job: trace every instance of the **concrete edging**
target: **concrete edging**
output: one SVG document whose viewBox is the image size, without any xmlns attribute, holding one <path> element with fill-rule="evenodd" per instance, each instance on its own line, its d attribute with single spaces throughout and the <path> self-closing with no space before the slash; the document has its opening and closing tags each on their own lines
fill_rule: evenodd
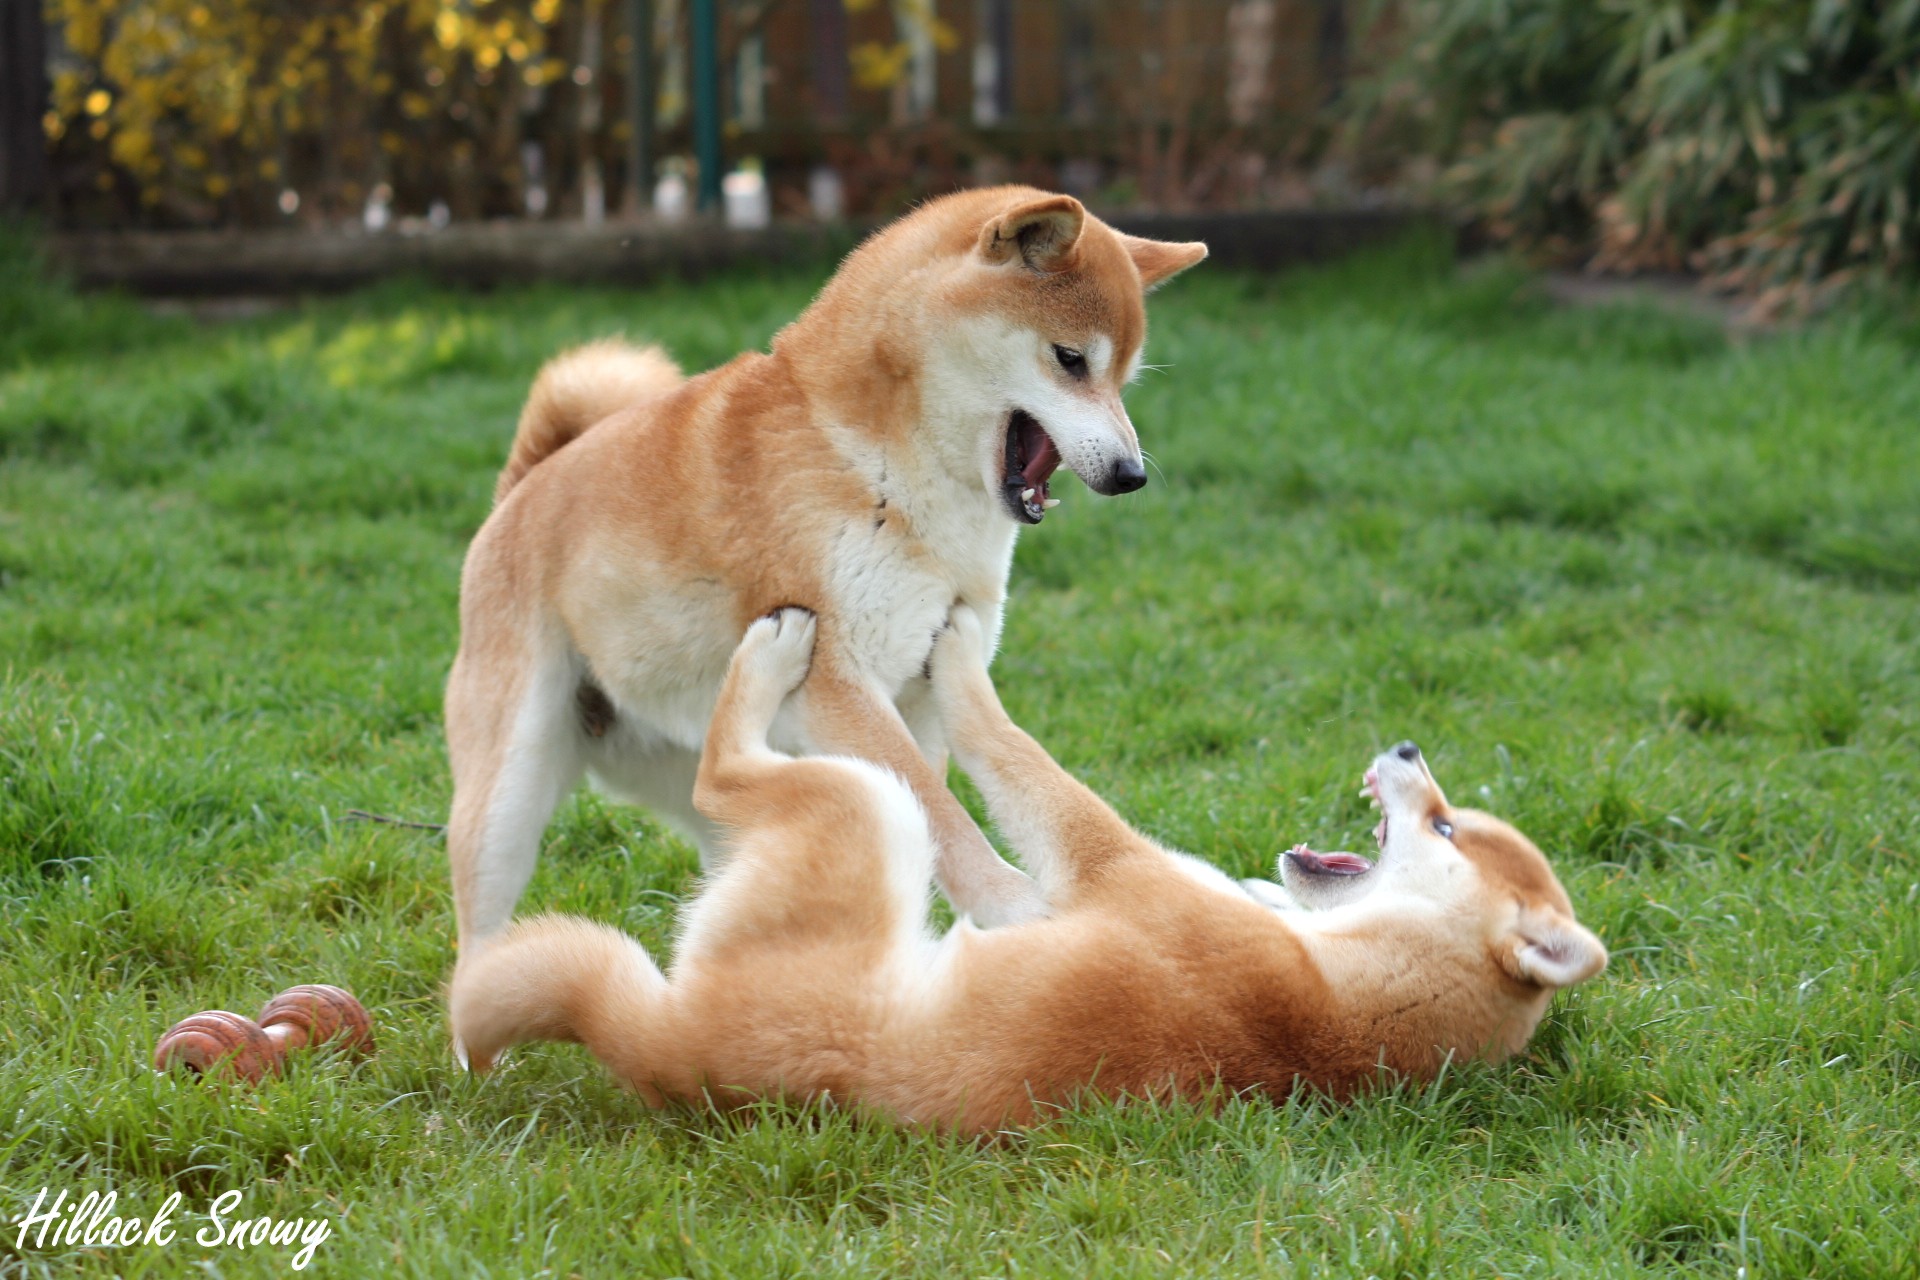
<svg viewBox="0 0 1920 1280">
<path fill-rule="evenodd" d="M 294 231 L 64 232 L 47 238 L 49 258 L 83 288 L 119 288 L 141 296 L 224 297 L 336 292 L 395 277 L 418 276 L 441 284 L 476 287 L 544 281 L 635 286 L 665 276 L 696 277 L 745 262 L 829 261 L 847 252 L 873 224 L 778 223 L 762 231 L 735 231 L 713 224 L 495 222 L 466 224 L 416 234 Z M 1433 222 L 1428 215 L 1399 211 L 1114 215 L 1107 221 L 1134 234 L 1177 240 L 1205 240 L 1219 265 L 1267 269 L 1334 257 Z"/>
</svg>

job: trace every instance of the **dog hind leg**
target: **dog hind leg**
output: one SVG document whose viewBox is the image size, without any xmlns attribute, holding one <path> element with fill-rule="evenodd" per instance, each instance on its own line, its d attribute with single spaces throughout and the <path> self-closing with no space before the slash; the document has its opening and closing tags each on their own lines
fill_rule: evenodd
<svg viewBox="0 0 1920 1280">
<path fill-rule="evenodd" d="M 724 967 L 772 949 L 831 948 L 849 978 L 921 937 L 934 852 L 924 813 L 900 780 L 862 760 L 830 757 L 789 758 L 770 749 L 766 735 L 787 694 L 807 676 L 816 626 L 811 613 L 791 607 L 752 624 L 736 652 L 710 724 L 694 801 L 728 836 L 728 859 L 689 910 L 677 970 Z"/>
<path fill-rule="evenodd" d="M 531 1039 L 578 1040 L 649 1101 L 807 1084 L 776 1065 L 834 1060 L 834 1037 L 888 978 L 909 976 L 897 963 L 922 936 L 932 849 L 923 813 L 900 782 L 865 762 L 830 758 L 793 759 L 773 752 L 765 736 L 786 695 L 806 674 L 814 627 L 806 610 L 790 609 L 752 624 L 735 654 L 712 721 L 694 799 L 734 846 L 732 856 L 688 909 L 672 977 L 663 976 L 638 943 L 608 926 L 557 916 L 517 924 L 457 969 L 449 999 L 453 1026 L 473 1065 L 484 1069 L 505 1046 Z M 797 992 L 828 1002 L 842 1016 L 815 1015 L 787 1002 L 770 1020 L 758 1002 Z"/>
<path fill-rule="evenodd" d="M 476 661 L 466 637 L 448 684 L 446 717 L 455 791 L 447 834 L 462 958 L 467 958 L 505 927 L 534 870 L 544 830 L 558 804 L 581 778 L 583 763 L 576 700 L 579 664 L 563 636 L 544 634 L 509 645 L 496 642 L 484 662 Z"/>
</svg>

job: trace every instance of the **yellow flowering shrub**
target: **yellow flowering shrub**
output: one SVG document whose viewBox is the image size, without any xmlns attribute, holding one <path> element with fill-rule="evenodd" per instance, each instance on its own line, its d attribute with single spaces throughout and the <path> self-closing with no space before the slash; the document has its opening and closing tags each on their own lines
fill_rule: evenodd
<svg viewBox="0 0 1920 1280">
<path fill-rule="evenodd" d="M 537 106 L 537 90 L 571 70 L 550 52 L 563 13 L 557 0 L 47 0 L 48 23 L 56 35 L 52 104 L 45 124 L 57 157 L 96 171 L 95 185 L 135 202 L 157 221 L 252 220 L 305 203 L 309 213 L 337 217 L 355 213 L 380 181 L 402 188 L 436 169 L 519 159 L 498 154 L 503 122 Z"/>
<path fill-rule="evenodd" d="M 61 217 L 70 222 L 159 225 L 341 221 L 359 216 L 376 190 L 400 213 L 420 214 L 443 200 L 454 218 L 509 215 L 550 207 L 530 199 L 535 176 L 548 193 L 581 191 L 582 174 L 620 171 L 626 142 L 624 61 L 631 48 L 624 4 L 611 0 L 44 0 L 54 40 L 52 105 L 45 122 L 60 180 Z M 854 85 L 865 91 L 884 90 L 907 75 L 916 43 L 949 55 L 960 46 L 958 31 L 938 18 L 933 0 L 842 0 L 851 14 L 879 7 L 888 39 L 863 41 L 847 51 Z M 655 0 L 656 36 L 670 32 L 678 53 L 662 59 L 657 83 L 662 134 L 683 136 L 687 0 Z M 723 9 L 734 46 L 772 7 Z M 528 142 L 537 143 L 542 174 L 526 172 Z"/>
</svg>

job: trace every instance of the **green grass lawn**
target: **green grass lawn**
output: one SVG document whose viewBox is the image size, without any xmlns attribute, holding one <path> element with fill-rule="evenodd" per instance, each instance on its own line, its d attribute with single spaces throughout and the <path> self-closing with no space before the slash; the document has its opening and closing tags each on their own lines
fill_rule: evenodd
<svg viewBox="0 0 1920 1280">
<path fill-rule="evenodd" d="M 975 1145 L 820 1112 L 650 1114 L 574 1046 L 533 1046 L 483 1082 L 451 1068 L 440 1007 L 453 922 L 438 836 L 348 820 L 350 808 L 438 821 L 448 800 L 438 704 L 456 639 L 456 577 L 534 368 L 561 344 L 618 331 L 660 339 L 694 370 L 764 342 L 818 287 L 815 273 L 621 292 L 545 289 L 467 296 L 396 287 L 213 328 L 31 283 L 11 260 L 0 279 L 0 1213 L 16 1219 L 41 1187 L 119 1192 L 121 1215 L 146 1215 L 184 1191 L 174 1245 L 93 1254 L 0 1236 L 0 1274 L 284 1275 L 290 1250 L 198 1247 L 209 1201 L 241 1188 L 240 1215 L 331 1219 L 308 1275 L 1697 1275 L 1917 1277 L 1920 1257 L 1920 352 L 1853 320 L 1733 348 L 1698 324 L 1639 309 L 1553 310 L 1511 269 L 1455 270 L 1418 243 L 1317 271 L 1264 278 L 1202 268 L 1155 298 L 1149 372 L 1130 404 L 1158 471 L 1141 494 L 1106 502 L 1063 480 L 1064 506 L 1020 543 L 998 680 L 1013 715 L 1144 830 L 1250 876 L 1290 843 L 1366 848 L 1359 773 L 1377 747 L 1413 736 L 1455 799 L 1493 809 L 1536 837 L 1614 960 L 1609 973 L 1561 999 L 1524 1058 L 1344 1107 L 1228 1099 L 1213 1108 L 1091 1104 L 1033 1132 Z M 311 1059 L 257 1090 L 153 1075 L 146 1055 L 166 1024 L 208 1006 L 251 1012 L 286 984 L 342 983 L 375 1010 L 381 1051 L 362 1065 Z M 665 948 L 697 860 L 644 815 L 582 794 L 562 807 L 525 907 L 585 912 Z"/>
</svg>

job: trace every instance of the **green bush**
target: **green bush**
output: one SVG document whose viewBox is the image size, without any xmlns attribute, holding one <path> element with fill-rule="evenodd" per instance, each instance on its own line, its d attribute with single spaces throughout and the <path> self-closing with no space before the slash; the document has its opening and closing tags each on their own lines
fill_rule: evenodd
<svg viewBox="0 0 1920 1280">
<path fill-rule="evenodd" d="M 1623 270 L 1695 268 L 1778 303 L 1810 301 L 1836 286 L 1864 278 L 1915 279 L 1920 210 L 1920 0 L 1602 0 L 1389 0 L 1380 22 L 1391 51 L 1352 99 L 1361 137 L 1429 150 L 1447 162 L 1441 188 L 1482 218 L 1494 236 L 1536 247 L 1595 255 L 1599 266 Z"/>
</svg>

